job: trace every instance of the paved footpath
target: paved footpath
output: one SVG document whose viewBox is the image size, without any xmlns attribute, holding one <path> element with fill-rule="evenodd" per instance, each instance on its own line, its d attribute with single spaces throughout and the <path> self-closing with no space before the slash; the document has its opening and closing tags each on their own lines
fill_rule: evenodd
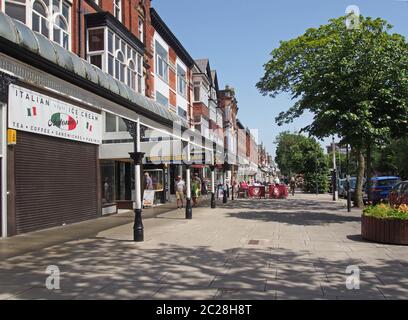
<svg viewBox="0 0 408 320">
<path fill-rule="evenodd" d="M 342 201 L 333 203 L 328 195 L 319 196 L 298 194 L 286 200 L 236 200 L 213 210 L 206 208 L 193 209 L 193 220 L 184 220 L 184 211 L 176 210 L 144 221 L 145 231 L 145 243 L 132 243 L 132 223 L 109 228 L 87 237 L 57 244 L 0 261 L 0 299 L 260 299 L 264 300 L 283 299 L 408 299 L 408 247 L 376 244 L 363 241 L 360 235 L 360 211 L 347 212 Z M 45 288 L 46 268 L 51 265 L 58 266 L 60 273 L 60 290 L 49 290 Z M 358 266 L 360 273 L 360 290 L 348 290 L 346 286 L 346 268 L 351 265 Z M 6 243 L 12 249 L 13 241 Z"/>
</svg>

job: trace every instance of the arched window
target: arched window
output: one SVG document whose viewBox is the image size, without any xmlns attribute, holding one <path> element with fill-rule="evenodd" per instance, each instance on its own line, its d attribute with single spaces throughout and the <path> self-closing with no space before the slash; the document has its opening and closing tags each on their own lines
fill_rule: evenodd
<svg viewBox="0 0 408 320">
<path fill-rule="evenodd" d="M 118 50 L 116 55 L 115 62 L 115 75 L 116 79 L 120 80 L 121 82 L 125 82 L 125 71 L 124 54 L 119 50 Z"/>
<path fill-rule="evenodd" d="M 32 20 L 32 29 L 44 35 L 44 36 L 48 38 L 49 36 L 49 29 L 47 9 L 45 5 L 42 1 L 37 0 L 33 3 Z"/>
<path fill-rule="evenodd" d="M 53 26 L 53 40 L 59 44 L 63 47 L 68 50 L 69 48 L 69 31 L 68 24 L 64 16 L 60 15 L 56 15 Z"/>
<path fill-rule="evenodd" d="M 135 64 L 131 59 L 128 64 L 127 80 L 127 84 L 132 90 L 136 91 L 136 75 Z"/>
</svg>

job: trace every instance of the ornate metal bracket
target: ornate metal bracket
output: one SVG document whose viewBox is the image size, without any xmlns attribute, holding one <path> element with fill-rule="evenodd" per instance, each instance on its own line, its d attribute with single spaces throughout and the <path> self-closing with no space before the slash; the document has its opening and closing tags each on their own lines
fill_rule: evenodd
<svg viewBox="0 0 408 320">
<path fill-rule="evenodd" d="M 134 165 L 141 165 L 144 157 L 145 153 L 141 152 L 133 152 L 129 153 L 129 154 L 131 158 L 134 162 Z"/>
<path fill-rule="evenodd" d="M 8 98 L 8 88 L 10 84 L 15 83 L 17 79 L 3 72 L 0 72 L 0 101 L 3 102 L 7 102 Z"/>
</svg>

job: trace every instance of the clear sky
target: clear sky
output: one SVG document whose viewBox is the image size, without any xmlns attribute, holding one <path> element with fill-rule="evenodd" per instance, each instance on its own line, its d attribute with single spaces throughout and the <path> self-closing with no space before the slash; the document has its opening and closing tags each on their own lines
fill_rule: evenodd
<svg viewBox="0 0 408 320">
<path fill-rule="evenodd" d="M 306 29 L 324 24 L 331 18 L 343 16 L 348 5 L 357 5 L 364 16 L 381 17 L 394 26 L 394 31 L 408 37 L 408 1 L 390 0 L 153 0 L 152 5 L 194 59 L 209 58 L 211 67 L 217 70 L 221 89 L 227 84 L 235 88 L 239 107 L 238 118 L 249 128 L 259 130 L 259 137 L 264 143 L 269 151 L 274 154 L 276 148 L 274 141 L 277 134 L 285 130 L 298 130 L 309 123 L 313 117 L 308 114 L 292 124 L 280 127 L 276 125 L 274 119 L 279 112 L 286 110 L 293 104 L 288 96 L 282 95 L 274 99 L 260 95 L 255 86 L 263 74 L 263 65 L 268 59 L 270 52 L 279 45 L 280 40 L 288 40 L 303 34 Z M 322 145 L 327 145 L 331 139 L 327 139 Z"/>
</svg>

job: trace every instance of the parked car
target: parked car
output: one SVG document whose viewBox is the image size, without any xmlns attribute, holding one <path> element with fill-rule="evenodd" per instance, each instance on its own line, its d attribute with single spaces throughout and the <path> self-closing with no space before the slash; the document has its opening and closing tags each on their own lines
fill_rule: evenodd
<svg viewBox="0 0 408 320">
<path fill-rule="evenodd" d="M 388 200 L 389 198 L 389 204 L 392 206 L 399 206 L 403 204 L 407 204 L 408 206 L 408 181 L 404 181 L 397 184 L 390 190 Z"/>
<path fill-rule="evenodd" d="M 364 203 L 368 203 L 368 192 L 370 192 L 371 198 L 371 204 L 377 204 L 384 201 L 388 201 L 389 193 L 391 189 L 402 181 L 400 177 L 394 176 L 383 176 L 379 177 L 371 178 L 371 185 L 370 190 L 367 190 L 366 184 L 363 189 L 365 191 L 363 197 Z"/>
</svg>

